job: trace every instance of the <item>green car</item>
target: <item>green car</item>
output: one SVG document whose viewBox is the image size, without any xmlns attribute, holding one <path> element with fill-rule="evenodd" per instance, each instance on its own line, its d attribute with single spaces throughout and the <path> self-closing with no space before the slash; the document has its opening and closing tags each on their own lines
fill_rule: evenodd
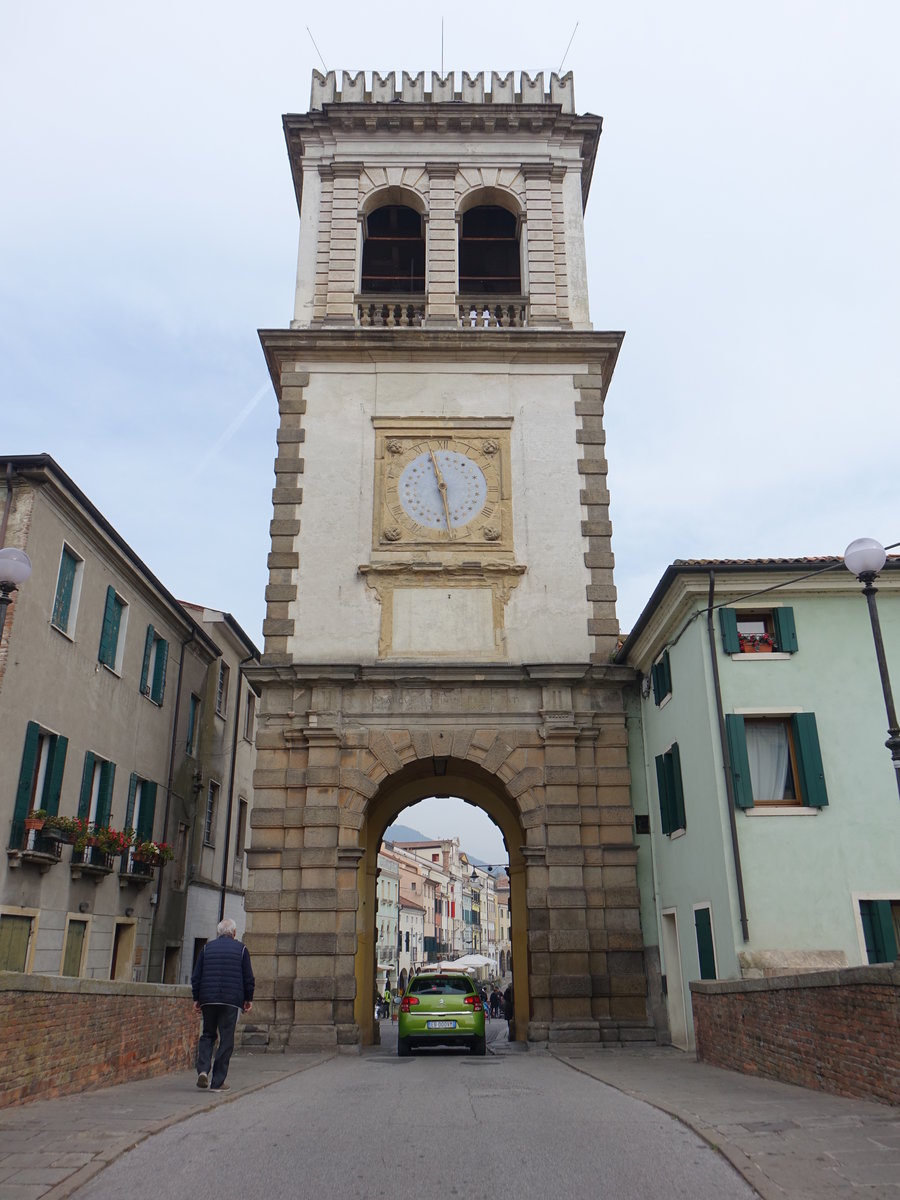
<svg viewBox="0 0 900 1200">
<path fill-rule="evenodd" d="M 486 1052 L 484 1011 L 481 998 L 471 978 L 462 971 L 422 972 L 412 977 L 401 1001 L 398 1019 L 398 1055 L 402 1057 L 410 1055 L 413 1046 L 466 1044 L 472 1054 L 484 1056 Z"/>
</svg>

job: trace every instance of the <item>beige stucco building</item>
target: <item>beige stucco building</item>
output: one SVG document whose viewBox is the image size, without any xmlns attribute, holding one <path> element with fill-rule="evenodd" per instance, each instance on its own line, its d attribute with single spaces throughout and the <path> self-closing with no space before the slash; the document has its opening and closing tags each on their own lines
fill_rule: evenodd
<svg viewBox="0 0 900 1200">
<path fill-rule="evenodd" d="M 206 843 L 202 803 L 210 778 L 222 779 L 222 801 L 212 823 L 212 838 L 224 849 L 232 728 L 239 712 L 216 711 L 216 695 L 223 670 L 237 678 L 240 659 L 259 656 L 231 616 L 182 606 L 52 458 L 42 455 L 0 459 L 0 544 L 24 550 L 32 562 L 32 575 L 13 595 L 0 644 L 0 771 L 6 783 L 0 792 L 0 818 L 8 834 L 0 868 L 0 969 L 105 979 L 183 981 L 190 972 L 194 932 L 184 951 L 184 925 L 190 897 L 204 872 L 221 883 L 222 855 Z M 116 854 L 101 846 L 63 844 L 49 827 L 29 830 L 35 810 L 117 831 L 136 828 L 141 840 L 171 843 L 176 857 L 163 865 L 141 862 L 132 849 Z M 232 851 L 223 887 L 235 910 L 242 908 L 244 862 L 231 864 L 242 821 L 238 796 L 250 798 L 253 745 L 238 738 L 235 804 L 231 807 Z M 196 918 L 212 937 L 218 916 Z"/>
</svg>

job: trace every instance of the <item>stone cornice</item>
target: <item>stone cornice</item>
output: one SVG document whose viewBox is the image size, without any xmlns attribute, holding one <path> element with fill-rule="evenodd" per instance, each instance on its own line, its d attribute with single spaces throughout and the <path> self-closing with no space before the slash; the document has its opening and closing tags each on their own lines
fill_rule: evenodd
<svg viewBox="0 0 900 1200">
<path fill-rule="evenodd" d="M 613 664 L 464 664 L 381 663 L 372 665 L 323 663 L 263 664 L 244 668 L 245 677 L 253 683 L 308 685 L 432 686 L 436 687 L 459 686 L 490 688 L 524 683 L 535 687 L 617 685 L 634 682 L 636 672 L 630 667 Z"/>
<path fill-rule="evenodd" d="M 608 389 L 625 333 L 570 330 L 466 330 L 422 327 L 415 330 L 347 327 L 343 328 L 288 330 L 260 330 L 259 334 L 276 395 L 281 396 L 283 366 L 302 361 L 305 370 L 314 363 L 344 363 L 360 360 L 371 362 L 432 362 L 436 361 L 561 364 L 595 364 L 600 367 L 603 393 Z"/>
</svg>

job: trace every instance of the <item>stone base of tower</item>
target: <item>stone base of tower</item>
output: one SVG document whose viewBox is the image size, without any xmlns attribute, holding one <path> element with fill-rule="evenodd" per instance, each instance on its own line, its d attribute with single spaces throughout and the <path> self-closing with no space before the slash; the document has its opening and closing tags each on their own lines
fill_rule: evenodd
<svg viewBox="0 0 900 1200">
<path fill-rule="evenodd" d="M 374 1017 L 377 854 L 384 832 L 406 807 L 428 796 L 459 796 L 486 811 L 501 829 L 509 855 L 515 1038 L 536 1043 L 618 1043 L 655 1037 L 647 1015 L 647 993 L 629 782 L 623 692 L 631 674 L 613 666 L 430 667 L 427 682 L 412 667 L 315 667 L 287 664 L 253 671 L 262 691 L 247 911 L 247 938 L 258 980 L 252 1022 L 269 1049 L 339 1050 L 377 1041 Z"/>
</svg>

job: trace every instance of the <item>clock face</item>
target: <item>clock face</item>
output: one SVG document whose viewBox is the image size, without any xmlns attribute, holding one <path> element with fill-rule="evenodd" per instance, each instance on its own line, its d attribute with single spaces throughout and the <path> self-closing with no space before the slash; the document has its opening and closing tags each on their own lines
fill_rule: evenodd
<svg viewBox="0 0 900 1200">
<path fill-rule="evenodd" d="M 498 420 L 497 424 L 456 425 L 442 428 L 436 421 L 429 430 L 425 421 L 386 418 L 376 424 L 376 500 L 374 512 L 373 545 L 381 550 L 409 551 L 411 547 L 463 552 L 474 545 L 503 555 L 512 552 L 512 529 L 509 474 L 509 427 Z"/>
<path fill-rule="evenodd" d="M 404 511 L 417 525 L 436 530 L 453 530 L 467 525 L 481 513 L 488 497 L 488 484 L 484 473 L 477 463 L 465 454 L 449 449 L 429 449 L 420 453 L 404 467 L 397 484 L 397 494 Z"/>
</svg>

